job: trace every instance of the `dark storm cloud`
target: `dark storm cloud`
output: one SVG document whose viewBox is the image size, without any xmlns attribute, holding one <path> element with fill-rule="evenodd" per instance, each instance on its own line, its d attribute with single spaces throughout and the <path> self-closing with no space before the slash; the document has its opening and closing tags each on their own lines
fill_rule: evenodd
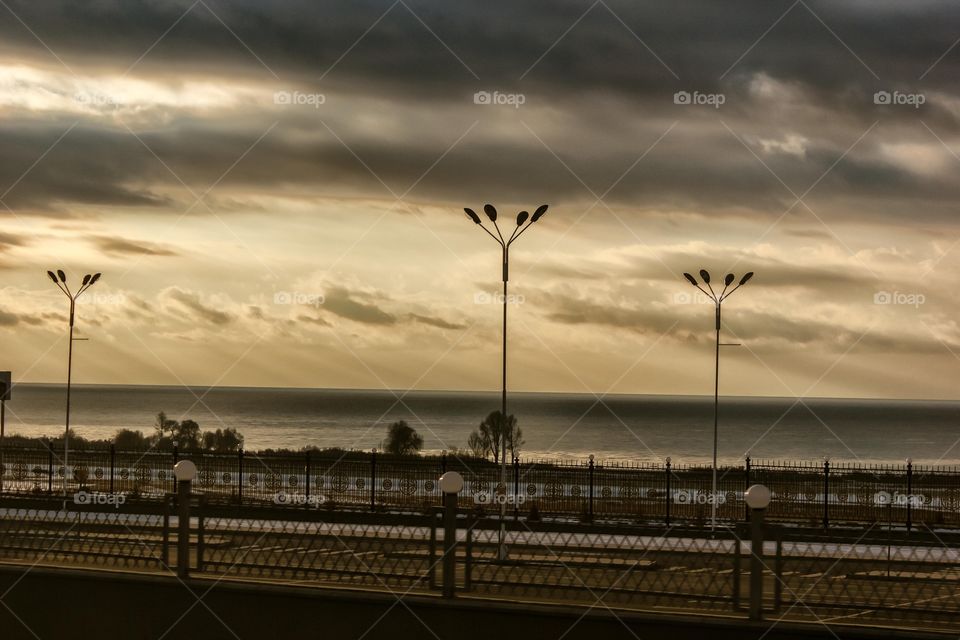
<svg viewBox="0 0 960 640">
<path fill-rule="evenodd" d="M 174 287 L 167 290 L 166 295 L 177 303 L 193 317 L 215 325 L 225 325 L 233 321 L 233 316 L 226 312 L 218 310 L 203 303 L 198 294 Z"/>
<path fill-rule="evenodd" d="M 354 293 L 345 288 L 332 287 L 324 295 L 323 307 L 326 311 L 346 319 L 362 323 L 376 325 L 392 325 L 397 322 L 397 318 L 379 307 L 375 304 L 363 302 L 356 299 L 362 295 Z"/>
<path fill-rule="evenodd" d="M 436 318 L 419 314 L 410 314 L 409 318 L 415 322 L 442 329 L 449 330 L 461 330 L 467 327 L 466 325 L 457 323 L 451 323 L 440 318 Z"/>
<path fill-rule="evenodd" d="M 89 238 L 92 243 L 105 253 L 113 255 L 136 255 L 159 256 L 174 256 L 178 253 L 164 246 L 149 242 L 138 241 L 117 237 L 96 236 Z"/>
<path fill-rule="evenodd" d="M 955 41 L 960 5 L 946 2 L 722 2 L 698 0 L 679 5 L 653 2 L 596 4 L 570 32 L 566 32 L 591 5 L 583 2 L 467 3 L 411 2 L 397 5 L 365 35 L 391 2 L 206 2 L 208 3 L 12 2 L 11 9 L 74 71 L 124 71 L 156 42 L 132 73 L 133 77 L 230 79 L 262 85 L 268 95 L 278 86 L 325 92 L 329 99 L 323 110 L 286 110 L 239 105 L 229 118 L 171 110 L 150 127 L 135 127 L 149 150 L 120 126 L 106 126 L 86 117 L 4 200 L 23 209 L 66 210 L 70 203 L 153 207 L 193 203 L 181 180 L 196 192 L 206 189 L 276 120 L 281 124 L 223 179 L 223 188 L 258 190 L 317 184 L 322 175 L 326 193 L 386 193 L 378 178 L 402 193 L 475 121 L 482 123 L 418 185 L 412 196 L 461 201 L 485 196 L 495 184 L 501 198 L 520 202 L 542 192 L 566 201 L 600 194 L 676 121 L 675 129 L 607 196 L 610 202 L 777 216 L 794 202 L 793 196 L 766 167 L 798 194 L 819 180 L 813 198 L 846 197 L 846 208 L 893 216 L 909 205 L 931 218 L 950 216 L 960 189 L 955 179 L 914 173 L 878 155 L 878 135 L 939 145 L 920 120 L 945 139 L 960 132 L 956 113 L 934 103 L 933 93 L 957 94 L 951 80 L 960 69 L 960 51 L 931 66 Z M 4 126 L 0 185 L 13 183 L 76 117 L 66 115 Z M 0 20 L 0 53 L 56 68 L 57 61 L 19 21 Z M 355 99 L 378 100 L 380 119 L 403 118 L 392 137 L 355 123 Z M 925 91 L 930 97 L 922 109 L 878 107 L 871 97 L 878 90 Z M 527 104 L 510 116 L 500 108 L 473 104 L 472 95 L 479 90 L 525 93 Z M 728 100 L 721 110 L 673 104 L 677 90 L 725 93 Z M 792 129 L 809 139 L 797 154 L 761 150 Z M 883 123 L 835 166 L 839 158 L 877 120 Z M 757 78 L 768 78 L 777 96 L 765 99 Z M 349 151 L 317 121 L 321 118 L 342 137 Z M 551 152 L 555 151 L 577 175 L 572 177 Z M 505 121 L 512 125 L 512 135 L 498 135 Z M 765 168 L 737 136 L 765 161 Z"/>
</svg>

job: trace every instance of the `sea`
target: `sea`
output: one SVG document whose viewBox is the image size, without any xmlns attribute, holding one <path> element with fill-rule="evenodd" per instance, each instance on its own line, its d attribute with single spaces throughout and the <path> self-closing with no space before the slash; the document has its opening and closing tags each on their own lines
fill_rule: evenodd
<svg viewBox="0 0 960 640">
<path fill-rule="evenodd" d="M 247 451 L 311 446 L 363 450 L 382 448 L 388 425 L 403 419 L 423 436 L 425 453 L 466 448 L 468 436 L 489 412 L 500 409 L 499 392 L 355 390 L 327 389 L 95 385 L 73 385 L 72 420 L 73 431 L 88 439 L 110 438 L 122 427 L 152 433 L 157 413 L 163 410 L 171 419 L 195 419 L 204 431 L 233 426 L 243 434 Z M 908 456 L 917 464 L 960 465 L 960 402 L 944 401 L 751 397 L 721 397 L 719 416 L 719 458 L 722 463 L 738 464 L 748 455 L 756 460 L 819 461 L 825 458 L 854 463 L 903 463 Z M 552 393 L 510 393 L 507 411 L 517 416 L 525 440 L 520 457 L 527 459 L 585 459 L 592 454 L 599 460 L 626 462 L 662 462 L 669 456 L 675 464 L 702 464 L 711 461 L 713 437 L 713 396 L 607 395 Z M 18 384 L 6 409 L 6 434 L 55 437 L 63 432 L 66 390 L 62 385 Z"/>
</svg>

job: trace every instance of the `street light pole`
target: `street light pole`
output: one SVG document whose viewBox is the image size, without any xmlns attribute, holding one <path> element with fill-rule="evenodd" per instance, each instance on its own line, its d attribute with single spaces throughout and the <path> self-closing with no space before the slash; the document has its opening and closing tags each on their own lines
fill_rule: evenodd
<svg viewBox="0 0 960 640">
<path fill-rule="evenodd" d="M 504 491 L 504 499 L 500 500 L 500 523 L 498 545 L 498 559 L 502 561 L 507 560 L 507 550 L 505 541 L 507 469 L 506 459 L 508 427 L 507 410 L 507 319 L 509 264 L 509 250 L 511 245 L 528 229 L 546 213 L 548 205 L 544 204 L 538 207 L 531 217 L 527 211 L 521 211 L 516 217 L 516 226 L 510 236 L 505 239 L 497 223 L 497 209 L 491 204 L 485 204 L 483 210 L 495 229 L 496 235 L 484 226 L 479 215 L 469 208 L 464 209 L 467 216 L 501 246 L 502 254 L 503 305 L 502 314 L 502 378 L 500 428 L 500 447 L 501 485 Z"/>
<path fill-rule="evenodd" d="M 68 363 L 66 398 L 66 405 L 64 447 L 64 464 L 63 487 L 64 510 L 66 508 L 67 486 L 69 454 L 69 438 L 72 376 L 72 352 L 73 348 L 76 300 L 88 289 L 100 279 L 102 273 L 86 274 L 83 278 L 80 288 L 74 293 L 70 289 L 66 282 L 66 277 L 64 271 L 58 269 L 57 272 L 47 271 L 48 276 L 54 283 L 70 300 L 69 326 Z"/>
<path fill-rule="evenodd" d="M 742 277 L 737 285 L 728 291 L 735 278 L 734 274 L 727 274 L 724 280 L 724 288 L 718 296 L 711 287 L 711 279 L 708 271 L 701 269 L 699 273 L 704 283 L 710 291 L 705 290 L 691 274 L 687 273 L 683 274 L 686 279 L 715 303 L 715 383 L 714 406 L 713 450 L 712 459 L 712 481 L 710 501 L 711 507 L 711 531 L 715 531 L 716 523 L 718 495 L 717 488 L 718 450 L 719 398 L 719 372 L 720 346 L 738 346 L 734 344 L 722 344 L 720 341 L 722 302 L 753 277 L 754 272 L 748 272 Z"/>
</svg>

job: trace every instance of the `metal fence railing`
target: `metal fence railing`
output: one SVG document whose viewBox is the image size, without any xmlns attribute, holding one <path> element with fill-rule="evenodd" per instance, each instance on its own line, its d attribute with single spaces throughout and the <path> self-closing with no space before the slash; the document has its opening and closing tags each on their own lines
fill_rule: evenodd
<svg viewBox="0 0 960 640">
<path fill-rule="evenodd" d="M 875 465 L 744 460 L 743 465 L 722 467 L 718 472 L 718 492 L 712 495 L 712 470 L 705 466 L 674 464 L 513 460 L 507 465 L 506 484 L 501 483 L 501 467 L 488 460 L 451 456 L 395 456 L 366 452 L 234 453 L 91 450 L 71 451 L 67 470 L 63 467 L 61 450 L 7 447 L 0 451 L 0 494 L 69 495 L 81 489 L 155 498 L 174 491 L 173 464 L 179 459 L 191 458 L 200 470 L 194 488 L 212 502 L 247 505 L 277 504 L 358 509 L 396 509 L 421 512 L 442 502 L 437 479 L 445 470 L 461 472 L 468 488 L 460 497 L 460 506 L 487 512 L 498 509 L 497 500 L 506 498 L 511 515 L 573 517 L 585 521 L 609 519 L 705 523 L 711 516 L 712 502 L 716 502 L 718 517 L 727 522 L 748 519 L 742 493 L 753 483 L 764 483 L 774 492 L 768 518 L 826 527 L 836 523 L 886 523 L 898 526 L 960 527 L 960 468 L 912 465 Z"/>
</svg>

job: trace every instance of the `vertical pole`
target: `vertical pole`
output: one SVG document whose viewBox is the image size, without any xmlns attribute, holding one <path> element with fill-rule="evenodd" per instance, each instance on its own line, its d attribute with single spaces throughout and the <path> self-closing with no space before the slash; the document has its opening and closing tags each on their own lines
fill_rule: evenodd
<svg viewBox="0 0 960 640">
<path fill-rule="evenodd" d="M 751 519 L 751 533 L 750 602 L 749 619 L 754 620 L 761 620 L 763 616 L 762 606 L 763 598 L 763 536 L 765 513 L 765 509 L 754 509 Z"/>
<path fill-rule="evenodd" d="M 178 515 L 177 554 L 177 573 L 179 578 L 183 579 L 189 577 L 189 554 L 190 532 L 190 507 L 191 481 L 185 480 L 179 482 L 178 489 Z"/>
<path fill-rule="evenodd" d="M 823 525 L 825 530 L 829 529 L 829 472 L 830 464 L 828 459 L 824 461 L 824 481 L 823 516 Z"/>
<path fill-rule="evenodd" d="M 69 333 L 68 356 L 68 368 L 66 398 L 65 430 L 64 445 L 64 466 L 63 487 L 64 509 L 66 511 L 67 481 L 68 476 L 69 448 L 70 413 L 71 397 L 72 367 L 72 353 L 75 311 L 75 299 L 71 295 L 70 300 Z"/>
<path fill-rule="evenodd" d="M 238 451 L 238 470 L 237 487 L 238 505 L 242 505 L 243 489 L 243 471 L 244 451 L 241 447 Z"/>
<path fill-rule="evenodd" d="M 0 385 L 0 492 L 2 492 L 3 486 L 3 477 L 5 470 L 3 452 L 3 447 L 5 431 L 5 405 L 6 385 Z"/>
<path fill-rule="evenodd" d="M 518 506 L 519 508 L 517 495 L 518 497 L 520 493 L 519 484 L 520 473 L 519 472 L 519 457 L 513 457 L 514 477 L 514 489 L 513 494 L 514 516 L 515 521 L 519 517 Z"/>
<path fill-rule="evenodd" d="M 178 449 L 178 445 L 174 442 L 172 451 L 173 465 L 175 466 L 179 460 Z M 178 482 L 175 474 L 173 477 L 173 492 L 177 494 L 178 488 Z"/>
<path fill-rule="evenodd" d="M 666 499 L 665 512 L 665 525 L 669 528 L 671 520 L 671 505 L 672 501 L 671 486 L 671 460 L 668 456 L 665 463 L 665 475 L 666 473 L 665 482 Z"/>
<path fill-rule="evenodd" d="M 906 513 L 906 527 L 908 532 L 910 532 L 912 528 L 912 505 L 913 501 L 912 486 L 912 460 L 908 458 L 907 460 L 906 473 L 907 498 Z"/>
<path fill-rule="evenodd" d="M 444 512 L 443 516 L 444 526 L 443 557 L 443 577 L 442 594 L 444 598 L 453 598 L 455 593 L 456 533 L 457 493 L 444 492 Z"/>
<path fill-rule="evenodd" d="M 751 458 L 748 456 L 746 456 L 745 461 L 745 477 L 744 494 L 747 488 L 751 487 L 751 479 L 750 475 L 751 467 Z M 750 522 L 750 512 L 751 510 L 749 506 L 745 504 L 745 522 Z"/>
<path fill-rule="evenodd" d="M 719 369 L 721 314 L 721 303 L 717 300 L 716 307 L 716 321 L 715 325 L 716 333 L 715 360 L 715 392 L 714 415 L 713 451 L 712 472 L 711 518 L 711 531 L 714 531 L 716 526 L 717 504 L 717 469 L 718 447 L 718 423 L 719 401 Z"/>
<path fill-rule="evenodd" d="M 309 505 L 310 500 L 311 482 L 311 452 L 308 448 L 305 453 L 305 495 L 307 499 L 305 503 Z"/>
<path fill-rule="evenodd" d="M 465 534 L 465 548 L 464 571 L 464 590 L 469 592 L 472 588 L 473 542 L 473 530 L 476 525 L 476 519 L 471 517 L 467 523 Z"/>
<path fill-rule="evenodd" d="M 502 343 L 502 392 L 501 415 L 501 483 L 506 493 L 506 459 L 507 411 L 507 321 L 509 254 L 508 247 L 504 243 L 503 250 L 503 320 Z M 498 546 L 498 559 L 502 561 L 507 559 L 505 527 L 506 507 L 505 501 L 501 501 L 500 508 L 500 524 Z"/>
<path fill-rule="evenodd" d="M 594 489 L 595 463 L 593 454 L 591 454 L 589 461 L 589 491 L 588 496 L 589 500 L 588 505 L 588 511 L 589 521 L 592 523 L 594 519 Z"/>
<path fill-rule="evenodd" d="M 115 444 L 111 442 L 110 449 L 110 468 L 109 485 L 109 489 L 110 493 L 114 493 L 115 467 L 115 459 L 116 453 L 115 448 Z"/>
<path fill-rule="evenodd" d="M 199 499 L 198 509 L 197 548 L 197 560 L 196 567 L 198 571 L 203 571 L 204 566 L 205 536 L 204 514 L 205 502 L 205 497 L 202 493 Z"/>
<path fill-rule="evenodd" d="M 48 493 L 52 493 L 52 488 L 54 472 L 53 467 L 53 446 L 52 441 L 48 440 L 46 441 L 48 452 Z"/>
<path fill-rule="evenodd" d="M 376 463 L 377 453 L 376 449 L 373 449 L 371 457 L 370 470 L 370 479 L 371 483 L 370 494 L 370 510 L 375 511 L 375 501 L 376 479 Z"/>
<path fill-rule="evenodd" d="M 165 495 L 163 499 L 163 517 L 161 561 L 163 567 L 169 570 L 169 538 L 170 530 L 169 526 L 170 514 L 170 495 Z"/>
<path fill-rule="evenodd" d="M 429 556 L 428 572 L 429 571 L 428 579 L 429 589 L 436 589 L 436 567 L 437 527 L 437 514 L 434 509 L 430 509 L 429 515 L 430 527 Z"/>
</svg>

